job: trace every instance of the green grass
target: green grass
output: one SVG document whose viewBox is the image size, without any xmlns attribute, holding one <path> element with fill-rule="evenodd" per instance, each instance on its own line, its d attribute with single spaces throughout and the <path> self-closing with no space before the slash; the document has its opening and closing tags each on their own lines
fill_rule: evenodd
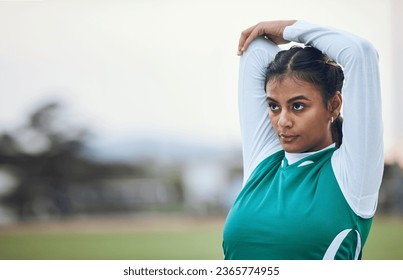
<svg viewBox="0 0 403 280">
<path fill-rule="evenodd" d="M 363 255 L 363 259 L 370 260 L 403 260 L 403 219 L 393 218 L 380 218 L 376 217 L 374 220 L 371 231 L 364 248 Z"/>
<path fill-rule="evenodd" d="M 0 259 L 215 259 L 220 257 L 220 237 L 217 232 L 205 231 L 195 232 L 187 231 L 185 232 L 161 232 L 139 233 L 114 233 L 104 234 L 100 233 L 84 234 L 34 234 L 4 235 L 0 237 Z"/>
<path fill-rule="evenodd" d="M 222 224 L 215 219 L 210 226 L 205 222 L 202 226 L 188 223 L 182 224 L 171 224 L 164 230 L 166 223 L 155 227 L 142 227 L 141 230 L 110 228 L 102 230 L 98 229 L 92 231 L 76 229 L 72 231 L 61 229 L 57 231 L 35 230 L 0 231 L 0 259 L 7 260 L 24 259 L 28 260 L 39 259 L 43 260 L 58 259 L 69 260 L 80 259 L 119 259 L 123 260 L 130 259 L 188 259 L 192 260 L 199 259 L 222 259 L 221 243 L 222 237 Z M 403 259 L 403 220 L 396 219 L 376 218 L 363 253 L 364 259 Z"/>
<path fill-rule="evenodd" d="M 222 259 L 222 252 L 221 248 L 223 219 L 203 220 L 196 219 L 190 223 L 188 218 L 183 221 L 176 219 L 151 219 L 151 221 L 126 221 L 129 226 L 107 221 L 100 227 L 98 220 L 95 227 L 89 227 L 84 223 L 79 223 L 79 227 L 61 223 L 57 226 L 39 226 L 19 228 L 15 230 L 0 230 L 0 259 L 14 260 L 19 259 L 32 260 L 36 259 L 47 260 L 54 259 L 71 260 L 104 259 L 108 260 L 137 259 L 147 260 L 158 259 Z"/>
</svg>

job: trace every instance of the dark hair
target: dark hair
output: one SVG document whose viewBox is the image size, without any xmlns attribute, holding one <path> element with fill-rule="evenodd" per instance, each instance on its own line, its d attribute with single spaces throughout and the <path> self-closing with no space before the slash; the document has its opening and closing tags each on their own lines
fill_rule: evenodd
<svg viewBox="0 0 403 280">
<path fill-rule="evenodd" d="M 328 108 L 328 103 L 338 90 L 341 94 L 344 78 L 343 69 L 332 59 L 314 47 L 308 46 L 303 47 L 295 46 L 289 49 L 278 52 L 274 60 L 268 65 L 265 86 L 266 87 L 267 83 L 274 80 L 281 80 L 286 77 L 293 77 L 314 84 L 322 94 L 325 107 Z M 331 128 L 332 137 L 338 148 L 342 142 L 342 124 L 343 120 L 340 114 L 333 122 Z"/>
</svg>

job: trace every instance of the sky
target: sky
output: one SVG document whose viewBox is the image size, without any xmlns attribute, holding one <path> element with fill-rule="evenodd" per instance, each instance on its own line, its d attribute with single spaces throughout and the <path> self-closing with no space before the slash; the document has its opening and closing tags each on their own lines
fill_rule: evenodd
<svg viewBox="0 0 403 280">
<path fill-rule="evenodd" d="M 391 72 L 393 68 L 391 33 L 391 0 L 304 0 L 263 1 L 259 0 L 237 1 L 199 0 L 195 1 L 177 0 L 129 0 L 17 1 L 0 1 L 0 131 L 12 128 L 24 122 L 28 114 L 45 101 L 60 100 L 69 110 L 68 121 L 89 127 L 101 138 L 123 137 L 137 135 L 169 136 L 207 141 L 219 145 L 240 145 L 237 105 L 238 58 L 236 54 L 238 39 L 241 31 L 260 21 L 279 19 L 301 19 L 346 30 L 366 38 L 374 44 L 380 54 L 380 59 L 385 127 L 386 150 L 390 152 L 395 145 L 393 127 L 393 76 Z"/>
</svg>

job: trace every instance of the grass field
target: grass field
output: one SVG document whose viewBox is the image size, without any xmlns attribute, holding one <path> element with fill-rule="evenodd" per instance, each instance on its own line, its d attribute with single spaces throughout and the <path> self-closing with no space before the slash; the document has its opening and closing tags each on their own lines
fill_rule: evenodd
<svg viewBox="0 0 403 280">
<path fill-rule="evenodd" d="M 47 222 L 4 227 L 0 228 L 0 259 L 7 260 L 23 259 L 30 260 L 34 259 L 47 260 L 55 259 L 70 260 L 105 259 L 110 260 L 145 259 L 149 260 L 156 259 L 222 259 L 221 243 L 224 218 L 172 218 L 112 219 L 68 221 L 53 223 Z M 363 255 L 364 259 L 398 259 L 403 260 L 403 219 L 375 218 Z"/>
</svg>

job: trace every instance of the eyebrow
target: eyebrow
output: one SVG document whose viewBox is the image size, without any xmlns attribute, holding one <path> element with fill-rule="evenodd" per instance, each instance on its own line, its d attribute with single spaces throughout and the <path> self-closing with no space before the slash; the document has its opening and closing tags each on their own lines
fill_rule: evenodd
<svg viewBox="0 0 403 280">
<path fill-rule="evenodd" d="M 287 101 L 288 104 L 292 103 L 299 100 L 304 100 L 309 101 L 311 100 L 306 97 L 302 95 L 301 95 L 299 96 L 298 96 L 291 98 L 288 100 Z M 267 102 L 271 101 L 276 103 L 280 103 L 279 102 L 272 98 L 267 96 L 266 99 Z"/>
</svg>

